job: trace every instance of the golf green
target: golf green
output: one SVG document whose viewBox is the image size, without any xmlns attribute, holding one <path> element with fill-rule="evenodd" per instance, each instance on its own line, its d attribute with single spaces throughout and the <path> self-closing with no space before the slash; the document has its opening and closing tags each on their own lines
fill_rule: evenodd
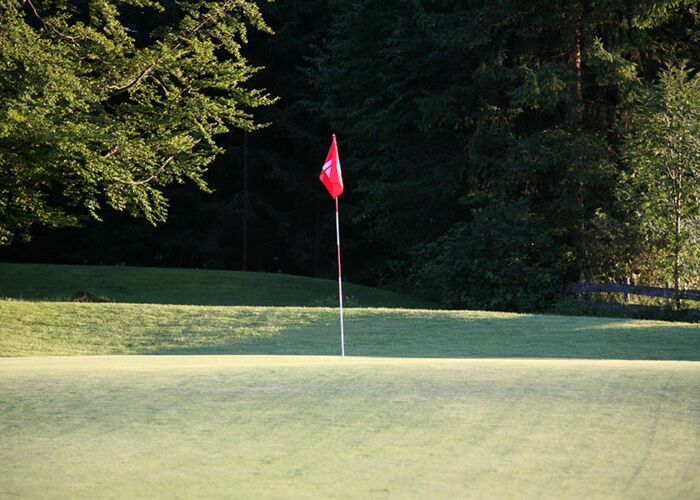
<svg viewBox="0 0 700 500">
<path fill-rule="evenodd" d="M 288 498 L 292 497 L 395 498 L 699 498 L 700 487 L 700 363 L 679 361 L 354 358 L 294 356 L 78 356 L 0 359 L 0 497 L 45 498 L 142 498 L 149 497 Z"/>
</svg>

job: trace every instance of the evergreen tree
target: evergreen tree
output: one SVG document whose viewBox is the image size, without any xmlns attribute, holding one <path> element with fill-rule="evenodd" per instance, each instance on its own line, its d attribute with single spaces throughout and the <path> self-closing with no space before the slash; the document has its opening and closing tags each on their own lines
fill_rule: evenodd
<svg viewBox="0 0 700 500">
<path fill-rule="evenodd" d="M 698 2 L 512 1 L 503 2 L 394 0 L 387 2 L 333 2 L 331 30 L 325 49 L 314 61 L 313 81 L 322 96 L 318 108 L 349 140 L 359 179 L 360 218 L 373 230 L 376 241 L 388 248 L 389 279 L 423 283 L 452 282 L 436 294 L 444 303 L 503 308 L 541 307 L 557 293 L 561 284 L 600 273 L 593 244 L 600 214 L 613 214 L 619 166 L 616 153 L 619 143 L 618 124 L 626 121 L 629 91 L 655 70 L 662 52 L 697 56 L 697 48 L 684 35 L 699 23 L 694 13 Z M 483 288 L 494 290 L 495 298 L 479 292 Z M 509 280 L 516 289 L 507 292 Z"/>
</svg>

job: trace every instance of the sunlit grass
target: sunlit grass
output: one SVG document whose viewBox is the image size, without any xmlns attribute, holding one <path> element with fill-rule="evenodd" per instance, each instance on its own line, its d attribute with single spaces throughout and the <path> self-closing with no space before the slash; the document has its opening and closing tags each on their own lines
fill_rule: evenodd
<svg viewBox="0 0 700 500">
<path fill-rule="evenodd" d="M 389 498 L 697 498 L 700 494 L 700 364 L 685 362 L 554 360 L 385 359 L 288 356 L 105 356 L 92 357 L 0 359 L 0 498 Z"/>
</svg>

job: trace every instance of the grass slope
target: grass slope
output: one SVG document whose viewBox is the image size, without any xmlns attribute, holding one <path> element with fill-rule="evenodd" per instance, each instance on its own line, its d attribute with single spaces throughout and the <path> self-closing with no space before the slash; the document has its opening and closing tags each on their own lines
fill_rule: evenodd
<svg viewBox="0 0 700 500">
<path fill-rule="evenodd" d="M 45 302 L 0 301 L 0 356 L 119 354 L 285 354 L 330 355 L 339 353 L 338 310 L 327 308 L 219 307 L 134 304 L 90 304 Z M 486 312 L 383 309 L 358 309 L 346 311 L 346 353 L 356 356 L 486 358 L 492 357 L 700 360 L 700 325 L 624 319 L 529 315 Z"/>
<path fill-rule="evenodd" d="M 47 498 L 529 498 L 700 498 L 700 364 L 683 362 L 540 360 L 463 360 L 205 356 L 31 358 L 0 359 L 0 497 Z"/>
<path fill-rule="evenodd" d="M 187 269 L 29 264 L 16 264 L 0 263 L 0 297 L 30 300 L 68 300 L 78 291 L 90 291 L 116 302 L 174 304 L 215 305 L 283 306 L 333 306 L 338 303 L 337 281 L 278 274 Z M 411 297 L 374 288 L 348 283 L 343 284 L 347 307 L 379 307 L 432 308 L 434 304 Z"/>
</svg>

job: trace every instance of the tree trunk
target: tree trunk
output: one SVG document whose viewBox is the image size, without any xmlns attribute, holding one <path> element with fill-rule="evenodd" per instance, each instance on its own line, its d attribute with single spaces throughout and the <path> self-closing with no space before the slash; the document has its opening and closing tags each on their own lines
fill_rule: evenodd
<svg viewBox="0 0 700 500">
<path fill-rule="evenodd" d="M 673 202 L 674 210 L 674 253 L 673 274 L 675 298 L 676 306 L 679 310 L 681 306 L 680 287 L 680 270 L 681 230 L 682 205 L 681 200 L 682 187 L 681 182 L 681 175 L 674 176 L 674 198 Z"/>
<path fill-rule="evenodd" d="M 680 199 L 677 198 L 676 203 L 675 223 L 674 246 L 674 255 L 673 274 L 676 308 L 680 309 L 681 305 L 680 290 L 679 263 L 680 260 L 681 226 Z"/>
<path fill-rule="evenodd" d="M 574 29 L 574 47 L 572 57 L 575 81 L 571 90 L 572 104 L 570 112 L 570 118 L 573 130 L 577 130 L 581 127 L 582 117 L 582 64 L 581 60 L 582 46 L 581 34 L 582 24 L 582 17 L 580 14 L 576 21 Z"/>
<path fill-rule="evenodd" d="M 580 13 L 576 20 L 574 30 L 574 48 L 572 56 L 572 61 L 574 70 L 575 80 L 571 90 L 571 95 L 572 101 L 570 113 L 571 127 L 573 131 L 577 131 L 581 129 L 582 123 L 582 68 L 581 58 L 582 44 L 581 36 L 582 16 Z M 587 252 L 584 241 L 585 227 L 585 185 L 583 179 L 583 167 L 579 167 L 575 174 L 578 178 L 576 197 L 576 202 L 579 210 L 577 223 L 573 226 L 571 236 L 575 246 L 581 246 L 581 255 L 585 256 Z"/>
<path fill-rule="evenodd" d="M 318 200 L 316 200 L 315 207 L 315 226 L 314 249 L 314 277 L 319 277 L 320 273 L 320 252 L 321 230 L 321 222 L 320 205 Z"/>
<path fill-rule="evenodd" d="M 241 257 L 241 269 L 245 272 L 248 268 L 248 226 L 249 204 L 248 179 L 248 132 L 244 131 L 243 144 L 243 187 L 242 185 L 243 195 L 242 228 L 241 231 L 242 238 Z"/>
</svg>

